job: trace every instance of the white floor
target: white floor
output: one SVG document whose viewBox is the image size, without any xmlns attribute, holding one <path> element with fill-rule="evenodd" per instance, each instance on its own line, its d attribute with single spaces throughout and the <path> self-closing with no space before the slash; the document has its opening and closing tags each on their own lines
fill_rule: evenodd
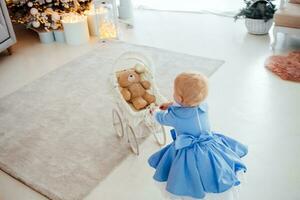
<svg viewBox="0 0 300 200">
<path fill-rule="evenodd" d="M 129 42 L 173 50 L 190 54 L 226 60 L 226 62 L 210 79 L 210 93 L 209 98 L 211 123 L 213 128 L 223 132 L 249 145 L 249 155 L 244 159 L 248 166 L 247 181 L 241 191 L 241 200 L 251 200 L 255 199 L 270 200 L 300 200 L 300 133 L 300 84 L 281 80 L 263 67 L 265 58 L 272 54 L 269 46 L 270 36 L 256 36 L 247 34 L 242 21 L 236 23 L 230 18 L 224 18 L 211 15 L 175 14 L 144 11 L 138 11 L 135 18 L 136 22 L 135 28 L 131 30 L 122 29 L 121 39 Z M 38 43 L 37 39 L 26 31 L 18 31 L 19 42 L 13 49 L 15 53 L 11 56 L 0 55 L 0 97 L 6 95 L 93 48 L 94 39 L 87 45 L 72 47 L 60 44 L 45 45 Z M 157 200 L 162 199 L 159 191 L 154 185 L 152 178 L 153 171 L 148 166 L 146 161 L 150 154 L 159 149 L 150 137 L 141 147 L 142 151 L 140 157 L 130 156 L 118 167 L 86 197 L 86 200 L 113 200 L 117 199 L 132 200 Z M 4 173 L 0 171 L 0 200 L 39 200 L 45 198 Z M 287 52 L 293 49 L 300 49 L 300 39 L 290 38 L 284 41 L 280 38 L 277 53 Z"/>
</svg>

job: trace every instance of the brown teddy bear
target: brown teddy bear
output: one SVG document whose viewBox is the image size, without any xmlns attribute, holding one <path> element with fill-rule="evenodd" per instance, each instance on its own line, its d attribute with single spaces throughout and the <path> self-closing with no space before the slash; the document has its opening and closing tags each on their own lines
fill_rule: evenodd
<svg viewBox="0 0 300 200">
<path fill-rule="evenodd" d="M 140 68 L 136 67 L 136 68 L 127 69 L 119 72 L 117 74 L 118 81 L 120 88 L 121 93 L 123 97 L 127 102 L 132 103 L 133 107 L 138 110 L 140 110 L 155 102 L 156 99 L 154 95 L 149 94 L 146 90 L 150 89 L 151 85 L 149 81 L 145 80 L 142 80 L 140 74 L 144 71 Z"/>
</svg>

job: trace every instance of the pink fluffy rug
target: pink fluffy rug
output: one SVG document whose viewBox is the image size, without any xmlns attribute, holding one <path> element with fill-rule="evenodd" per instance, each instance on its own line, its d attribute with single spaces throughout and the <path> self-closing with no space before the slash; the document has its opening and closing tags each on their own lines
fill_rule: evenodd
<svg viewBox="0 0 300 200">
<path fill-rule="evenodd" d="M 274 73 L 276 74 L 283 79 L 298 82 L 300 82 L 300 51 L 294 51 L 289 53 L 289 54 L 285 56 L 281 55 L 272 56 L 267 59 L 265 66 Z"/>
</svg>

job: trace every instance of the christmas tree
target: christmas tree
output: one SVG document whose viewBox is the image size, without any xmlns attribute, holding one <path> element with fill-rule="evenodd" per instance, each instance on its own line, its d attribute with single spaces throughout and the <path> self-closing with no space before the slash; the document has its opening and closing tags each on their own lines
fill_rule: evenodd
<svg viewBox="0 0 300 200">
<path fill-rule="evenodd" d="M 92 0 L 6 0 L 7 6 L 13 23 L 22 24 L 37 31 L 46 31 L 57 30 L 62 28 L 62 24 L 61 22 L 63 15 L 70 13 L 74 13 L 83 14 L 85 10 L 88 10 L 90 6 Z"/>
</svg>

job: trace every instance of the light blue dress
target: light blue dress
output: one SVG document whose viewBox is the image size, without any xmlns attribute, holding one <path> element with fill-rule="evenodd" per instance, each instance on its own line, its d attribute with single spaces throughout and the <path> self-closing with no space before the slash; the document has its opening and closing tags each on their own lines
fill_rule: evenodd
<svg viewBox="0 0 300 200">
<path fill-rule="evenodd" d="M 166 182 L 166 190 L 172 194 L 178 196 L 193 197 L 191 198 L 201 199 L 205 197 L 206 193 L 221 193 L 226 191 L 235 186 L 241 184 L 237 177 L 237 172 L 241 170 L 246 171 L 246 166 L 240 159 L 247 154 L 247 147 L 233 139 L 211 131 L 208 119 L 206 102 L 196 107 L 183 107 L 176 105 L 170 106 L 167 111 L 156 112 L 155 117 L 158 122 L 163 125 L 174 127 L 173 134 L 173 142 L 151 156 L 148 161 L 151 167 L 156 169 L 153 179 L 159 182 Z M 174 134 L 176 131 L 176 137 Z"/>
</svg>

